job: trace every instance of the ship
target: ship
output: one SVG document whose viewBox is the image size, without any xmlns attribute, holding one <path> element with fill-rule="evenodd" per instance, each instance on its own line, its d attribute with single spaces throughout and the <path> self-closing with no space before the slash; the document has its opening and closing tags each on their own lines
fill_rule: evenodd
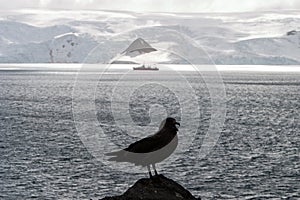
<svg viewBox="0 0 300 200">
<path fill-rule="evenodd" d="M 138 67 L 133 67 L 133 70 L 153 70 L 156 71 L 160 69 L 155 66 L 147 66 L 144 64 Z"/>
</svg>

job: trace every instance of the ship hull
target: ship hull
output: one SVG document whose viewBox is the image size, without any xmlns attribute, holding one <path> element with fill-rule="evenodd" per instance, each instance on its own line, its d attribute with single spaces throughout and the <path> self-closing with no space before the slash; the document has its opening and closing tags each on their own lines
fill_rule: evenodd
<svg viewBox="0 0 300 200">
<path fill-rule="evenodd" d="M 133 70 L 141 70 L 148 71 L 146 70 L 150 71 L 148 70 L 153 71 L 157 71 L 160 69 L 156 68 L 144 68 L 134 67 Z"/>
</svg>

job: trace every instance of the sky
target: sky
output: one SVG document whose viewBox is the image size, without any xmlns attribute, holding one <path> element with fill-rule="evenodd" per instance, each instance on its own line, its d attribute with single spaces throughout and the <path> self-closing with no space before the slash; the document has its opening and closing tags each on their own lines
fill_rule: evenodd
<svg viewBox="0 0 300 200">
<path fill-rule="evenodd" d="M 240 12 L 263 11 L 286 10 L 293 10 L 300 9 L 300 0 L 264 0 L 266 1 L 258 0 L 7 0 L 0 0 L 0 10 L 10 10 L 30 8 L 45 9 L 53 9 L 90 10 L 90 9 L 97 10 L 123 10 L 141 12 Z"/>
</svg>

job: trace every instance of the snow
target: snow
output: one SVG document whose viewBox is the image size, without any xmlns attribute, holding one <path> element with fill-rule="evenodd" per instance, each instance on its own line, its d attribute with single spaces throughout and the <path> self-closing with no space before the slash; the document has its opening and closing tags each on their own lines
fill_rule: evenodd
<svg viewBox="0 0 300 200">
<path fill-rule="evenodd" d="M 66 33 L 59 35 L 55 36 L 54 39 L 63 38 L 61 37 L 69 36 L 73 36 L 77 37 L 80 35 L 77 33 L 69 32 L 71 33 Z"/>
<path fill-rule="evenodd" d="M 167 52 L 171 51 L 183 56 L 187 54 L 191 46 L 199 46 L 213 59 L 209 61 L 202 55 L 194 55 L 192 61 L 199 64 L 215 63 L 220 64 L 255 64 L 259 65 L 270 64 L 293 65 L 300 64 L 300 11 L 261 12 L 241 13 L 144 13 L 113 11 L 98 11 L 36 10 L 26 9 L 0 13 L 0 63 L 83 63 L 90 51 L 95 50 L 98 56 L 91 62 L 102 63 L 123 52 L 136 38 L 141 38 L 159 51 L 145 55 L 139 55 L 135 57 L 136 62 L 144 59 L 148 61 L 168 63 L 185 63 L 185 61 Z M 296 30 L 294 35 L 286 35 L 291 30 Z M 182 33 L 192 40 L 181 38 Z M 167 31 L 158 31 L 163 28 Z"/>
</svg>

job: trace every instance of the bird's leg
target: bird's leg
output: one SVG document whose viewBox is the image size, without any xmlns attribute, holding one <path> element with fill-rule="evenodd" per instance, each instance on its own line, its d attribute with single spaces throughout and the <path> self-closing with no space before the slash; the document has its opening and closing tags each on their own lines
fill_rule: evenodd
<svg viewBox="0 0 300 200">
<path fill-rule="evenodd" d="M 156 169 L 155 164 L 152 164 L 153 170 L 154 168 L 155 175 L 158 175 L 158 173 Z"/>
<path fill-rule="evenodd" d="M 147 165 L 147 167 L 150 178 L 152 178 L 152 174 L 150 169 L 150 165 Z"/>
</svg>

